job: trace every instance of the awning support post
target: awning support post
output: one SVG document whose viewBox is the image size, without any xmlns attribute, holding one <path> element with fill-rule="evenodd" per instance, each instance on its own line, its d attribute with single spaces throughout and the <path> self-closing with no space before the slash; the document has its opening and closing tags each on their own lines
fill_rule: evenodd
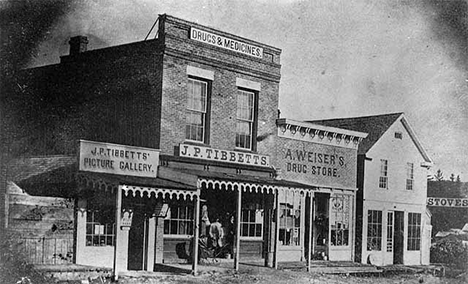
<svg viewBox="0 0 468 284">
<path fill-rule="evenodd" d="M 115 226 L 114 252 L 113 273 L 114 277 L 114 281 L 118 280 L 118 269 L 119 267 L 118 262 L 119 260 L 118 255 L 119 247 L 120 249 L 119 242 L 119 235 L 121 223 L 122 201 L 122 186 L 118 184 L 116 195 L 116 203 L 115 220 L 116 228 Z"/>
<path fill-rule="evenodd" d="M 278 270 L 278 258 L 279 238 L 280 214 L 280 210 L 279 193 L 280 189 L 276 189 L 275 200 L 275 223 L 276 221 L 275 228 L 275 233 L 274 252 L 274 268 Z"/>
<path fill-rule="evenodd" d="M 192 250 L 193 248 L 192 255 L 192 275 L 196 276 L 198 272 L 198 257 L 199 237 L 199 233 L 200 201 L 200 189 L 198 186 L 197 191 L 197 196 L 196 194 L 195 198 L 194 223 L 193 241 Z"/>
<path fill-rule="evenodd" d="M 314 205 L 313 207 L 314 199 L 314 195 L 312 192 L 309 194 L 310 198 L 310 202 L 309 221 L 309 233 L 308 231 L 309 237 L 308 248 L 307 267 L 307 271 L 310 272 L 311 270 L 311 258 L 313 247 L 312 247 L 314 242 L 313 239 L 314 239 L 313 232 L 313 225 Z"/>
<path fill-rule="evenodd" d="M 241 227 L 240 223 L 241 219 L 241 210 L 242 190 L 242 186 L 238 187 L 237 201 L 236 222 L 236 229 L 235 248 L 236 248 L 234 258 L 234 268 L 237 272 L 239 270 L 239 266 L 240 248 L 240 231 Z"/>
</svg>

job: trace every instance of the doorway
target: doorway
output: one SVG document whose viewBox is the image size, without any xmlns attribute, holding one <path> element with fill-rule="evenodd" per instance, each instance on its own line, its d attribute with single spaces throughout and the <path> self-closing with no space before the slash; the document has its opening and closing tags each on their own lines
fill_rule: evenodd
<svg viewBox="0 0 468 284">
<path fill-rule="evenodd" d="M 328 259 L 329 251 L 329 206 L 330 194 L 324 193 L 316 193 L 314 199 L 315 203 L 314 210 L 315 210 L 313 227 L 313 234 L 315 246 L 314 245 L 315 250 L 313 252 L 313 258 L 316 259 L 324 260 Z"/>
<path fill-rule="evenodd" d="M 145 214 L 140 211 L 135 211 L 133 214 L 132 226 L 129 232 L 128 253 L 128 263 L 127 270 L 144 270 L 146 265 L 146 251 L 147 237 L 148 219 Z"/>
<path fill-rule="evenodd" d="M 404 239 L 404 212 L 402 211 L 396 211 L 395 210 L 394 215 L 394 241 L 393 262 L 395 264 L 403 264 Z"/>
</svg>

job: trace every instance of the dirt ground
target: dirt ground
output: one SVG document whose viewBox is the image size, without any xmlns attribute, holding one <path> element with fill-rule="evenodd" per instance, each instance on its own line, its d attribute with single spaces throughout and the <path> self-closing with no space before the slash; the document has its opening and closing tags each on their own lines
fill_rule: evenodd
<svg viewBox="0 0 468 284">
<path fill-rule="evenodd" d="M 256 284 L 277 283 L 303 284 L 318 283 L 329 283 L 333 284 L 344 283 L 362 284 L 369 283 L 403 283 L 407 284 L 418 283 L 440 284 L 445 283 L 452 283 L 457 284 L 468 283 L 468 279 L 466 276 L 457 278 L 441 277 L 436 277 L 430 274 L 410 274 L 365 276 L 312 274 L 300 271 L 290 271 L 268 269 L 267 271 L 253 268 L 251 269 L 245 269 L 239 272 L 230 271 L 226 272 L 214 271 L 206 271 L 197 276 L 185 275 L 170 275 L 151 277 L 147 276 L 127 277 L 121 277 L 118 282 L 127 284 L 146 283 L 163 283 L 167 284 L 180 283 L 192 284 L 231 283 L 252 283 Z"/>
</svg>

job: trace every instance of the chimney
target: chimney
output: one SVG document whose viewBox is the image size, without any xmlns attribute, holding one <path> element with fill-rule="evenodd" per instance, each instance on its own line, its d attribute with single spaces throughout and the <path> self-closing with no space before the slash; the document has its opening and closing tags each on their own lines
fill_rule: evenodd
<svg viewBox="0 0 468 284">
<path fill-rule="evenodd" d="M 70 38 L 69 45 L 70 43 L 70 55 L 75 55 L 87 51 L 87 48 L 88 40 L 86 36 L 77 36 Z"/>
</svg>

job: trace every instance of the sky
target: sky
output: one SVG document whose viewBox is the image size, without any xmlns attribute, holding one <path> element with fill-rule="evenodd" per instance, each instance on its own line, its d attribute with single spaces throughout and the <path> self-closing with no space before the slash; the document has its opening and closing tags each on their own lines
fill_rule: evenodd
<svg viewBox="0 0 468 284">
<path fill-rule="evenodd" d="M 312 1 L 288 0 L 197 0 L 85 0 L 60 2 L 66 7 L 54 16 L 56 18 L 43 28 L 34 42 L 30 58 L 24 63 L 30 67 L 59 62 L 59 56 L 67 54 L 69 49 L 68 41 L 71 36 L 84 35 L 89 39 L 89 50 L 143 40 L 159 14 L 168 14 L 277 47 L 282 49 L 281 61 L 280 108 L 282 117 L 298 120 L 310 120 L 404 112 L 429 155 L 434 160 L 433 172 L 440 168 L 447 179 L 452 174 L 460 175 L 462 182 L 468 180 L 468 0 L 316 0 Z"/>
</svg>

